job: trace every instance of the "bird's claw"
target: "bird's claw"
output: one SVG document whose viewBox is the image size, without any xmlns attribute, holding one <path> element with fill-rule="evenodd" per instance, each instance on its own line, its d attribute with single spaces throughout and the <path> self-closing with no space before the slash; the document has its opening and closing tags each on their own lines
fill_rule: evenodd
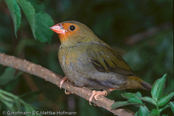
<svg viewBox="0 0 174 116">
<path fill-rule="evenodd" d="M 98 100 L 98 96 L 101 95 L 102 96 L 106 96 L 107 95 L 107 91 L 103 90 L 105 91 L 97 91 L 93 90 L 92 93 L 91 97 L 89 99 L 89 104 L 92 105 L 91 103 L 93 98 L 96 100 Z"/>
<path fill-rule="evenodd" d="M 61 89 L 64 82 L 64 81 L 68 80 L 67 79 L 66 75 L 65 77 L 63 77 L 60 83 L 60 89 Z"/>
<path fill-rule="evenodd" d="M 65 88 L 65 94 L 67 94 L 67 95 L 71 94 L 71 92 L 66 90 Z"/>
</svg>

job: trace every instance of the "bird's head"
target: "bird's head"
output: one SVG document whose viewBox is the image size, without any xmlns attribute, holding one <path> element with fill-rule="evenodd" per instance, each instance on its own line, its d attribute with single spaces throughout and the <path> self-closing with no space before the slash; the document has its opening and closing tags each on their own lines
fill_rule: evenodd
<svg viewBox="0 0 174 116">
<path fill-rule="evenodd" d="M 97 38 L 93 32 L 85 25 L 79 22 L 75 21 L 64 21 L 66 22 L 62 22 L 55 25 L 49 28 L 53 31 L 58 34 L 59 38 L 60 38 L 61 44 L 62 45 L 70 47 L 71 46 L 75 46 L 79 43 L 83 43 L 88 42 L 95 40 L 95 38 Z"/>
</svg>

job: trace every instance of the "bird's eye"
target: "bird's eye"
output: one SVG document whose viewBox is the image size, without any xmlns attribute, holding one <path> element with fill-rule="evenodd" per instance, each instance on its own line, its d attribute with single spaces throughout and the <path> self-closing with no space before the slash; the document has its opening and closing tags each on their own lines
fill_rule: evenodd
<svg viewBox="0 0 174 116">
<path fill-rule="evenodd" d="M 72 31 L 76 30 L 75 29 L 75 26 L 73 25 L 72 25 L 68 28 Z"/>
</svg>

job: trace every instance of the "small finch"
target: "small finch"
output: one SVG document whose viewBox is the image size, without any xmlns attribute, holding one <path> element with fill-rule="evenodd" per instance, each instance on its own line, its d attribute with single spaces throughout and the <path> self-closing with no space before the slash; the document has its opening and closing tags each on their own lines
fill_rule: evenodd
<svg viewBox="0 0 174 116">
<path fill-rule="evenodd" d="M 128 65 L 122 58 L 119 54 L 114 51 L 110 46 L 101 40 L 85 25 L 79 22 L 75 21 L 66 21 L 57 24 L 49 28 L 52 30 L 56 33 L 57 33 L 60 39 L 61 43 L 61 45 L 59 49 L 58 56 L 60 64 L 66 76 L 63 80 L 60 85 L 62 86 L 64 80 L 67 78 L 77 86 L 80 87 L 86 87 L 92 89 L 101 89 L 104 91 L 93 91 L 91 96 L 89 99 L 90 104 L 93 98 L 93 97 L 97 100 L 98 95 L 106 95 L 110 92 L 114 90 L 137 89 L 144 89 L 148 90 L 151 89 L 151 85 L 147 83 L 134 74 L 130 67 Z"/>
</svg>

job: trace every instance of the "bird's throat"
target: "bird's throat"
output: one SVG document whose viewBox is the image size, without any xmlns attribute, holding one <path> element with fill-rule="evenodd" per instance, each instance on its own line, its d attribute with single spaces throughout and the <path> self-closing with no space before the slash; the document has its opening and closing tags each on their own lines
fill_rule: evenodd
<svg viewBox="0 0 174 116">
<path fill-rule="evenodd" d="M 61 42 L 62 43 L 67 41 L 67 37 L 66 36 L 68 35 L 64 34 L 58 34 L 58 36 Z"/>
</svg>

